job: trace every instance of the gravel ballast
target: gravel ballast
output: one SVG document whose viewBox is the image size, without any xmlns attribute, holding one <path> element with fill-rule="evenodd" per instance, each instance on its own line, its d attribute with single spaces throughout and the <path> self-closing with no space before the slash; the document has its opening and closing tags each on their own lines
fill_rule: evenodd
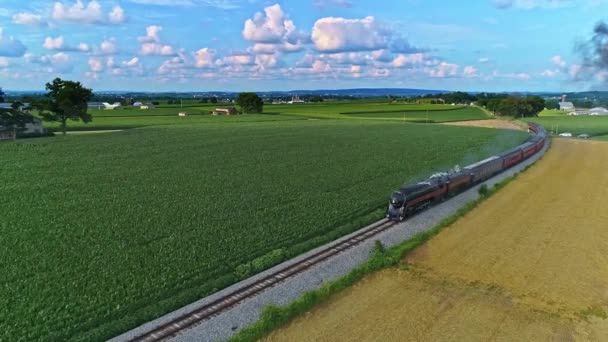
<svg viewBox="0 0 608 342">
<path fill-rule="evenodd" d="M 478 185 L 397 225 L 354 247 L 304 271 L 272 288 L 266 290 L 254 297 L 245 300 L 238 305 L 187 330 L 172 338 L 171 341 L 188 342 L 200 342 L 224 340 L 232 336 L 241 329 L 257 321 L 264 307 L 271 305 L 286 305 L 307 292 L 321 287 L 324 283 L 341 277 L 367 260 L 376 240 L 380 241 L 387 247 L 394 246 L 436 226 L 444 219 L 451 216 L 468 203 L 479 197 L 478 190 L 481 185 Z M 155 320 L 110 340 L 114 342 L 127 341 L 194 309 L 219 298 L 235 290 L 299 261 L 327 246 L 321 246 L 305 254 L 276 266 L 268 270 Z M 527 160 L 483 183 L 491 187 L 521 171 L 544 155 L 549 145 L 548 143 L 544 149 Z M 357 231 L 338 240 L 344 240 L 357 233 Z"/>
</svg>

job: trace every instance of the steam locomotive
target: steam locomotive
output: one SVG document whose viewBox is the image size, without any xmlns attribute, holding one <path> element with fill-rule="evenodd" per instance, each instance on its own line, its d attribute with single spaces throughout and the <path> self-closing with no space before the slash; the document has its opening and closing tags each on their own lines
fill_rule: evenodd
<svg viewBox="0 0 608 342">
<path fill-rule="evenodd" d="M 386 215 L 389 220 L 396 221 L 402 221 L 409 216 L 427 208 L 435 203 L 440 202 L 490 178 L 495 175 L 516 165 L 543 149 L 547 140 L 547 134 L 543 127 L 534 123 L 529 123 L 528 128 L 532 135 L 526 142 L 501 154 L 497 155 L 448 173 L 438 173 L 423 181 L 403 186 L 397 191 L 393 192 L 390 198 Z"/>
</svg>

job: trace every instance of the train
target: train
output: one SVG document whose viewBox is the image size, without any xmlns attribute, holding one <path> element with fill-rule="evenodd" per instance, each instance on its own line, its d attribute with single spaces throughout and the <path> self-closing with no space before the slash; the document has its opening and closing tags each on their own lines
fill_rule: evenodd
<svg viewBox="0 0 608 342">
<path fill-rule="evenodd" d="M 450 197 L 454 196 L 524 161 L 542 150 L 547 142 L 548 136 L 544 127 L 534 123 L 528 123 L 528 129 L 531 135 L 525 142 L 518 146 L 502 153 L 456 170 L 434 174 L 427 179 L 411 184 L 407 184 L 391 194 L 388 205 L 386 216 L 390 221 L 403 221 L 408 217 Z"/>
</svg>

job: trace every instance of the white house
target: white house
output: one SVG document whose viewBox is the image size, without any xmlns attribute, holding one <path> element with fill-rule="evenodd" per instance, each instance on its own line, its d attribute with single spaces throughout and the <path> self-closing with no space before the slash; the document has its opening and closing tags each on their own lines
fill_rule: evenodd
<svg viewBox="0 0 608 342">
<path fill-rule="evenodd" d="M 133 102 L 133 107 L 140 107 L 144 105 L 142 102 L 135 102 L 134 104 Z"/>
</svg>

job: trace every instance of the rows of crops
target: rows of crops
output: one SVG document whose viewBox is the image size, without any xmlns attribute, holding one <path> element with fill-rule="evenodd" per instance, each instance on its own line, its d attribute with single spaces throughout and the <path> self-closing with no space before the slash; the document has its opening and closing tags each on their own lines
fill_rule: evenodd
<svg viewBox="0 0 608 342">
<path fill-rule="evenodd" d="M 269 265 L 265 255 L 274 261 L 320 244 L 358 227 L 349 223 L 380 214 L 388 193 L 403 181 L 446 167 L 473 161 L 519 143 L 526 135 L 521 132 L 355 120 L 293 120 L 216 125 L 202 124 L 151 127 L 109 134 L 29 140 L 0 145 L 1 194 L 0 271 L 3 277 L 0 298 L 0 341 L 53 340 L 103 340 L 168 312 L 234 282 L 250 270 Z"/>
<path fill-rule="evenodd" d="M 579 134 L 588 134 L 593 136 L 608 135 L 608 117 L 604 116 L 552 116 L 554 117 L 544 116 L 546 117 L 530 118 L 527 120 L 529 121 L 538 123 L 544 126 L 547 130 L 556 134 L 568 132 L 578 135 Z"/>
<path fill-rule="evenodd" d="M 478 120 L 488 119 L 488 116 L 480 109 L 476 107 L 466 107 L 449 110 L 410 110 L 404 111 L 396 110 L 359 113 L 348 113 L 347 116 L 358 118 L 394 119 L 400 120 L 422 122 L 442 122 L 455 121 Z"/>
<path fill-rule="evenodd" d="M 92 122 L 86 124 L 81 122 L 68 122 L 68 130 L 104 130 L 127 129 L 141 127 L 164 125 L 178 125 L 213 124 L 244 123 L 253 122 L 303 120 L 307 118 L 293 116 L 274 115 L 260 114 L 253 114 L 234 116 L 193 115 L 185 117 L 180 117 L 176 114 L 171 116 L 165 115 L 143 115 L 138 117 L 134 116 L 114 117 L 104 117 L 94 116 Z M 45 123 L 45 126 L 52 130 L 59 130 L 59 123 Z"/>
<path fill-rule="evenodd" d="M 260 121 L 276 121 L 315 118 L 327 119 L 332 118 L 355 119 L 403 120 L 421 122 L 439 122 L 484 119 L 488 118 L 480 109 L 473 107 L 456 107 L 449 105 L 408 104 L 393 104 L 366 102 L 360 103 L 343 103 L 299 104 L 266 105 L 264 114 L 254 115 L 250 114 L 237 117 L 212 116 L 207 113 L 216 105 L 190 105 L 186 108 L 164 106 L 148 110 L 143 110 L 135 108 L 110 110 L 102 110 L 94 109 L 90 110 L 94 120 L 90 123 L 74 122 L 68 122 L 68 130 L 106 130 L 123 129 L 159 125 Z M 56 123 L 45 123 L 45 126 L 56 131 L 60 125 Z M 191 115 L 187 117 L 177 117 L 179 111 L 185 111 Z"/>
</svg>

